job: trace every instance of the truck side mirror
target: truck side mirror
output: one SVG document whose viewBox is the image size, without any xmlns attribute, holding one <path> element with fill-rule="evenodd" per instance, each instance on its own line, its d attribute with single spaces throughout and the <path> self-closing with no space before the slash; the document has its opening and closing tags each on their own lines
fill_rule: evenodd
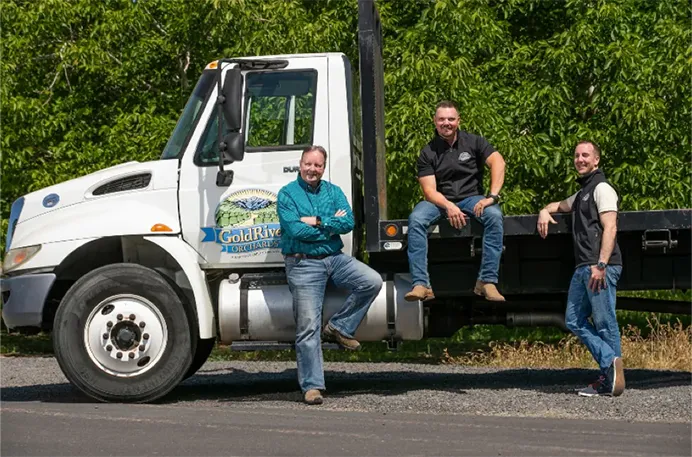
<svg viewBox="0 0 692 457">
<path fill-rule="evenodd" d="M 236 67 L 226 71 L 222 93 L 224 99 L 222 107 L 225 120 L 227 125 L 231 132 L 238 132 L 242 126 L 242 112 L 241 108 L 242 100 L 242 86 L 243 82 L 240 68 Z"/>
<path fill-rule="evenodd" d="M 218 124 L 219 170 L 217 174 L 216 185 L 222 187 L 230 186 L 233 179 L 233 170 L 224 170 L 224 162 L 230 162 L 241 161 L 244 156 L 244 136 L 240 131 L 242 124 L 242 96 L 243 78 L 239 67 L 235 67 L 226 71 L 223 88 L 220 81 L 221 61 L 218 66 L 219 75 L 218 80 L 217 116 Z M 222 115 L 230 132 L 222 137 L 223 124 L 221 120 Z"/>
</svg>

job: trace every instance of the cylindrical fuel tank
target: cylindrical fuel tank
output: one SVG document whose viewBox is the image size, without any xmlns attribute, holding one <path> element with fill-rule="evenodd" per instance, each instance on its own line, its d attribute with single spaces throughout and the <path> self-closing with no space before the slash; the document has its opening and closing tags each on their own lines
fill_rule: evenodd
<svg viewBox="0 0 692 457">
<path fill-rule="evenodd" d="M 227 344 L 239 340 L 293 342 L 295 339 L 295 323 L 293 313 L 292 297 L 284 276 L 279 273 L 255 273 L 224 280 L 220 283 L 218 315 L 221 342 Z M 423 336 L 424 328 L 423 307 L 421 302 L 406 302 L 403 297 L 411 288 L 410 274 L 393 275 L 393 280 L 385 282 L 378 296 L 372 304 L 356 333 L 355 338 L 361 341 L 381 341 L 393 338 L 399 340 L 420 340 Z M 328 285 L 325 295 L 323 310 L 323 325 L 343 306 L 348 292 Z"/>
</svg>

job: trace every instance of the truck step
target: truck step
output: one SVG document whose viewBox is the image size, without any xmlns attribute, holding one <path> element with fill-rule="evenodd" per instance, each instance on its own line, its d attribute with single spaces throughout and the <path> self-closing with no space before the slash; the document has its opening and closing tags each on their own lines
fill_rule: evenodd
<svg viewBox="0 0 692 457">
<path fill-rule="evenodd" d="M 295 344 L 293 343 L 273 341 L 233 341 L 230 346 L 230 351 L 255 351 L 266 350 L 270 351 L 283 350 L 295 350 Z M 343 350 L 340 346 L 334 343 L 322 343 L 322 349 L 339 350 Z"/>
</svg>

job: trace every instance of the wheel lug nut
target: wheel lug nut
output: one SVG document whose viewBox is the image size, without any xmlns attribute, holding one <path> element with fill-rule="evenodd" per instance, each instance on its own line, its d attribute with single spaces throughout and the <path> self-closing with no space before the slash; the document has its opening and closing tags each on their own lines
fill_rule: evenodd
<svg viewBox="0 0 692 457">
<path fill-rule="evenodd" d="M 149 338 L 149 334 L 145 333 L 142 335 L 143 339 L 148 340 Z"/>
<path fill-rule="evenodd" d="M 145 345 L 143 344 L 139 346 L 139 350 L 142 351 L 146 350 L 145 349 Z"/>
<path fill-rule="evenodd" d="M 136 317 L 135 314 L 130 314 L 129 317 L 130 320 L 134 321 Z"/>
<path fill-rule="evenodd" d="M 109 337 L 108 333 L 104 333 L 103 335 L 103 339 L 108 339 L 108 335 Z"/>
<path fill-rule="evenodd" d="M 118 314 L 117 316 L 117 320 L 120 321 L 123 319 L 123 315 L 122 314 Z"/>
<path fill-rule="evenodd" d="M 107 327 L 110 328 L 114 325 L 113 324 L 110 320 L 108 323 L 107 321 Z"/>
<path fill-rule="evenodd" d="M 135 357 L 135 354 L 131 352 L 129 354 L 129 358 L 132 359 Z"/>
<path fill-rule="evenodd" d="M 112 345 L 107 345 L 106 348 L 106 350 L 110 352 L 112 349 Z"/>
<path fill-rule="evenodd" d="M 144 328 L 146 324 L 145 323 L 144 321 L 143 321 L 139 323 L 139 327 L 142 328 Z"/>
<path fill-rule="evenodd" d="M 116 355 L 116 356 L 118 359 L 122 358 L 122 354 L 123 356 L 122 352 L 118 352 Z"/>
</svg>

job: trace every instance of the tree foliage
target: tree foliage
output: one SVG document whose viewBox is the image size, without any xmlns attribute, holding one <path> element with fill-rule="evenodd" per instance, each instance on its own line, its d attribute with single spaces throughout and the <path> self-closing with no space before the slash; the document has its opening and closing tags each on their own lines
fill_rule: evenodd
<svg viewBox="0 0 692 457">
<path fill-rule="evenodd" d="M 432 113 L 435 103 L 445 97 L 459 102 L 464 129 L 485 136 L 504 155 L 508 165 L 504 209 L 507 214 L 534 213 L 543 203 L 564 197 L 575 188 L 571 154 L 577 139 L 590 138 L 602 145 L 605 172 L 621 192 L 624 210 L 690 207 L 690 114 L 691 10 L 689 2 L 680 0 L 562 0 L 455 0 L 419 1 L 378 1 L 383 22 L 385 63 L 388 188 L 391 217 L 405 217 L 419 197 L 414 159 L 433 133 Z M 5 0 L 0 7 L 3 22 L 0 67 L 0 94 L 2 122 L 2 237 L 12 201 L 22 194 L 121 162 L 158 158 L 204 65 L 218 57 L 344 51 L 357 69 L 357 1 L 305 0 Z"/>
</svg>

